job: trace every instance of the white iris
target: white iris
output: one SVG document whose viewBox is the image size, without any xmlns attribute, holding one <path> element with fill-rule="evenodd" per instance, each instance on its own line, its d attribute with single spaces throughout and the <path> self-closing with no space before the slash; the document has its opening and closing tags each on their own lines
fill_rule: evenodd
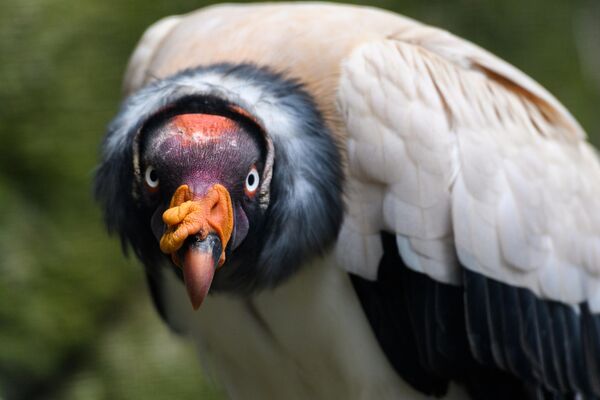
<svg viewBox="0 0 600 400">
<path fill-rule="evenodd" d="M 150 166 L 149 165 L 146 169 L 145 174 L 145 181 L 147 185 L 151 188 L 157 188 L 159 184 L 159 180 L 158 175 L 154 167 Z"/>
<path fill-rule="evenodd" d="M 259 185 L 260 178 L 259 177 L 258 171 L 253 167 L 248 174 L 246 178 L 245 185 L 247 191 L 251 193 L 255 192 L 257 189 Z"/>
</svg>

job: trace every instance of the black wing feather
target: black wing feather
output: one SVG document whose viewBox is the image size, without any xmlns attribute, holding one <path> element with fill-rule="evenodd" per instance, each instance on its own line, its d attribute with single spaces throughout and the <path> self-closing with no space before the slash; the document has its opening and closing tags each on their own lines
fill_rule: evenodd
<svg viewBox="0 0 600 400">
<path fill-rule="evenodd" d="M 494 365 L 494 360 L 490 345 L 491 341 L 488 328 L 487 319 L 487 309 L 485 301 L 488 297 L 487 292 L 487 286 L 484 277 L 476 274 L 465 273 L 464 279 L 465 291 L 465 302 L 466 324 L 471 351 L 476 360 L 482 364 L 487 365 Z"/>
<path fill-rule="evenodd" d="M 397 285 L 403 282 L 403 269 L 397 268 L 399 257 L 398 252 L 386 251 L 380 262 L 377 280 L 373 282 L 351 274 L 351 281 L 375 335 L 391 365 L 405 380 L 418 390 L 429 395 L 440 395 L 446 392 L 448 383 L 446 379 L 441 379 L 425 369 L 422 365 L 415 335 L 418 331 L 414 329 L 407 329 L 407 323 L 410 319 L 408 306 L 405 299 L 404 293 Z M 395 245 L 395 239 L 388 234 L 384 239 L 384 247 Z"/>
<path fill-rule="evenodd" d="M 585 358 L 586 369 L 590 378 L 589 385 L 590 389 L 600 398 L 600 315 L 596 314 L 592 314 L 587 304 L 584 304 L 581 308 L 583 316 L 583 343 Z"/>
<path fill-rule="evenodd" d="M 463 268 L 463 286 L 452 286 L 437 282 L 425 275 L 411 270 L 401 260 L 394 235 L 382 233 L 384 255 L 379 266 L 378 279 L 374 283 L 351 275 L 357 294 L 378 341 L 393 367 L 409 383 L 426 394 L 439 396 L 445 393 L 451 379 L 463 385 L 474 399 L 525 399 L 595 399 L 600 397 L 600 315 L 592 314 L 585 303 L 579 305 L 580 311 L 559 302 L 539 299 L 529 290 L 508 285 Z"/>
<path fill-rule="evenodd" d="M 523 342 L 525 321 L 524 320 L 522 310 L 518 302 L 518 296 L 515 290 L 507 286 L 502 287 L 503 299 L 503 319 L 502 324 L 505 341 L 505 350 L 506 358 L 509 369 L 515 376 L 519 376 L 526 380 L 531 382 L 536 380 L 534 369 L 531 368 L 526 349 Z"/>
<path fill-rule="evenodd" d="M 504 350 L 506 346 L 503 335 L 502 312 L 503 308 L 503 297 L 501 289 L 497 283 L 483 278 L 483 284 L 485 288 L 485 296 L 484 300 L 486 305 L 486 313 L 491 344 L 491 350 L 494 361 L 497 366 L 504 370 L 508 369 Z"/>
<path fill-rule="evenodd" d="M 466 332 L 464 290 L 460 287 L 441 284 L 424 275 L 406 268 L 399 255 L 394 234 L 381 233 L 384 253 L 379 266 L 378 279 L 372 282 L 351 274 L 351 279 L 359 299 L 379 343 L 391 364 L 406 381 L 418 390 L 429 395 L 441 396 L 447 392 L 450 380 L 461 382 L 474 399 L 516 399 L 525 398 L 525 388 L 518 380 L 497 368 L 490 368 L 477 362 L 473 356 Z"/>
</svg>

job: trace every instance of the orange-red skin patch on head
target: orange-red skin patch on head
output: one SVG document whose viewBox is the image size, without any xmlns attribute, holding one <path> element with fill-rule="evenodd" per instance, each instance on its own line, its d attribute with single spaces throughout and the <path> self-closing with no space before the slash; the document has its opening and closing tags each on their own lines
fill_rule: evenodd
<svg viewBox="0 0 600 400">
<path fill-rule="evenodd" d="M 239 128 L 236 122 L 228 118 L 218 115 L 193 113 L 195 114 L 183 114 L 175 116 L 171 119 L 170 124 L 175 127 L 178 133 L 193 139 L 206 140 L 206 139 L 217 138 L 227 132 L 231 132 Z"/>
</svg>

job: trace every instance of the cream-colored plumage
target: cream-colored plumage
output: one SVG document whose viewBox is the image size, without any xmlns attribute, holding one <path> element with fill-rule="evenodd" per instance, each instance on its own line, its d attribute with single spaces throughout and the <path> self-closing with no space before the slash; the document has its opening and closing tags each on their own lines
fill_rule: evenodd
<svg viewBox="0 0 600 400">
<path fill-rule="evenodd" d="M 164 18 L 147 31 L 133 55 L 126 76 L 125 89 L 129 92 L 152 80 L 197 65 L 206 65 L 216 62 L 252 62 L 279 70 L 306 83 L 347 152 L 348 184 L 348 212 L 337 249 L 339 265 L 372 280 L 382 253 L 378 237 L 382 228 L 396 232 L 403 259 L 412 268 L 444 282 L 460 282 L 458 260 L 468 268 L 507 283 L 529 288 L 542 297 L 574 304 L 588 299 L 594 311 L 600 311 L 600 198 L 600 166 L 579 125 L 556 99 L 524 74 L 485 51 L 442 30 L 431 28 L 409 19 L 375 9 L 319 4 L 244 5 L 214 6 L 185 16 Z"/>
<path fill-rule="evenodd" d="M 282 4 L 217 6 L 159 21 L 145 33 L 131 59 L 126 76 L 125 91 L 130 93 L 146 84 L 188 68 L 220 62 L 248 62 L 269 67 L 303 83 L 316 102 L 344 153 L 346 173 L 346 216 L 333 254 L 290 282 L 289 296 L 285 286 L 257 296 L 255 306 L 274 328 L 282 374 L 301 374 L 299 394 L 327 398 L 331 393 L 314 389 L 325 376 L 302 363 L 319 353 L 293 354 L 295 337 L 277 322 L 278 311 L 269 305 L 319 307 L 311 302 L 304 304 L 296 286 L 307 279 L 330 303 L 336 301 L 319 282 L 318 268 L 325 268 L 324 276 L 339 283 L 338 309 L 348 313 L 351 289 L 344 270 L 375 280 L 383 252 L 380 231 L 395 233 L 400 254 L 407 266 L 440 282 L 461 285 L 463 267 L 504 283 L 530 289 L 542 299 L 556 300 L 574 306 L 587 300 L 593 312 L 600 312 L 600 162 L 577 122 L 551 94 L 518 70 L 480 48 L 450 34 L 391 13 L 364 7 L 298 3 Z M 242 321 L 245 310 L 231 299 L 214 297 L 197 317 L 186 313 L 176 299 L 168 308 L 182 321 L 197 320 L 188 328 L 208 339 L 197 339 L 208 354 L 228 354 L 219 368 L 234 371 L 231 385 L 242 382 L 254 359 L 269 352 L 259 346 L 254 351 L 242 346 L 240 352 L 249 351 L 244 361 L 234 361 L 229 346 L 236 338 L 222 338 L 221 329 L 231 329 L 218 315 L 235 315 Z M 354 333 L 348 320 L 332 320 L 330 324 L 343 326 L 351 346 L 364 342 L 373 363 L 386 362 L 372 340 L 365 342 L 365 323 Z M 403 391 L 391 375 L 381 375 L 382 394 L 373 386 L 356 397 L 371 398 L 395 397 Z M 347 370 L 339 372 L 341 387 L 352 393 L 351 379 L 374 383 L 367 376 L 355 377 Z M 264 383 L 262 396 L 298 394 L 294 385 L 275 389 Z M 329 325 L 316 331 L 322 345 L 327 346 Z M 243 398 L 243 388 L 231 389 Z"/>
<path fill-rule="evenodd" d="M 362 190 L 351 191 L 350 214 L 359 216 L 346 221 L 345 231 L 376 235 L 383 228 L 397 233 L 402 256 L 409 266 L 440 281 L 461 283 L 454 247 L 463 266 L 510 285 L 529 288 L 541 297 L 573 304 L 588 300 L 593 310 L 600 310 L 600 191 L 595 183 L 600 181 L 598 157 L 584 139 L 584 134 L 568 113 L 548 94 L 510 67 L 473 47 L 465 44 L 460 58 L 444 56 L 465 43 L 445 33 L 422 28 L 424 34 L 416 40 L 393 37 L 361 46 L 345 61 L 340 85 L 339 104 L 347 122 L 349 137 L 349 165 L 358 184 L 379 184 L 378 197 L 372 187 L 365 202 Z M 368 220 L 372 225 L 365 230 L 365 209 L 375 208 Z M 343 265 L 350 265 L 355 258 L 345 250 L 348 256 Z"/>
</svg>

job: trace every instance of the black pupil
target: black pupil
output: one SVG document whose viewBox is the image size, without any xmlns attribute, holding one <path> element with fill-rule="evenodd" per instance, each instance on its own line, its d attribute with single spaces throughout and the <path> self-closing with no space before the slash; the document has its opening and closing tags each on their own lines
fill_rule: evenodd
<svg viewBox="0 0 600 400">
<path fill-rule="evenodd" d="M 252 187 L 254 185 L 255 181 L 255 177 L 253 173 L 250 173 L 247 178 L 247 182 L 248 186 Z"/>
<path fill-rule="evenodd" d="M 158 176 L 157 175 L 156 170 L 152 169 L 149 174 L 150 181 L 152 182 L 156 182 L 158 180 Z"/>
</svg>

